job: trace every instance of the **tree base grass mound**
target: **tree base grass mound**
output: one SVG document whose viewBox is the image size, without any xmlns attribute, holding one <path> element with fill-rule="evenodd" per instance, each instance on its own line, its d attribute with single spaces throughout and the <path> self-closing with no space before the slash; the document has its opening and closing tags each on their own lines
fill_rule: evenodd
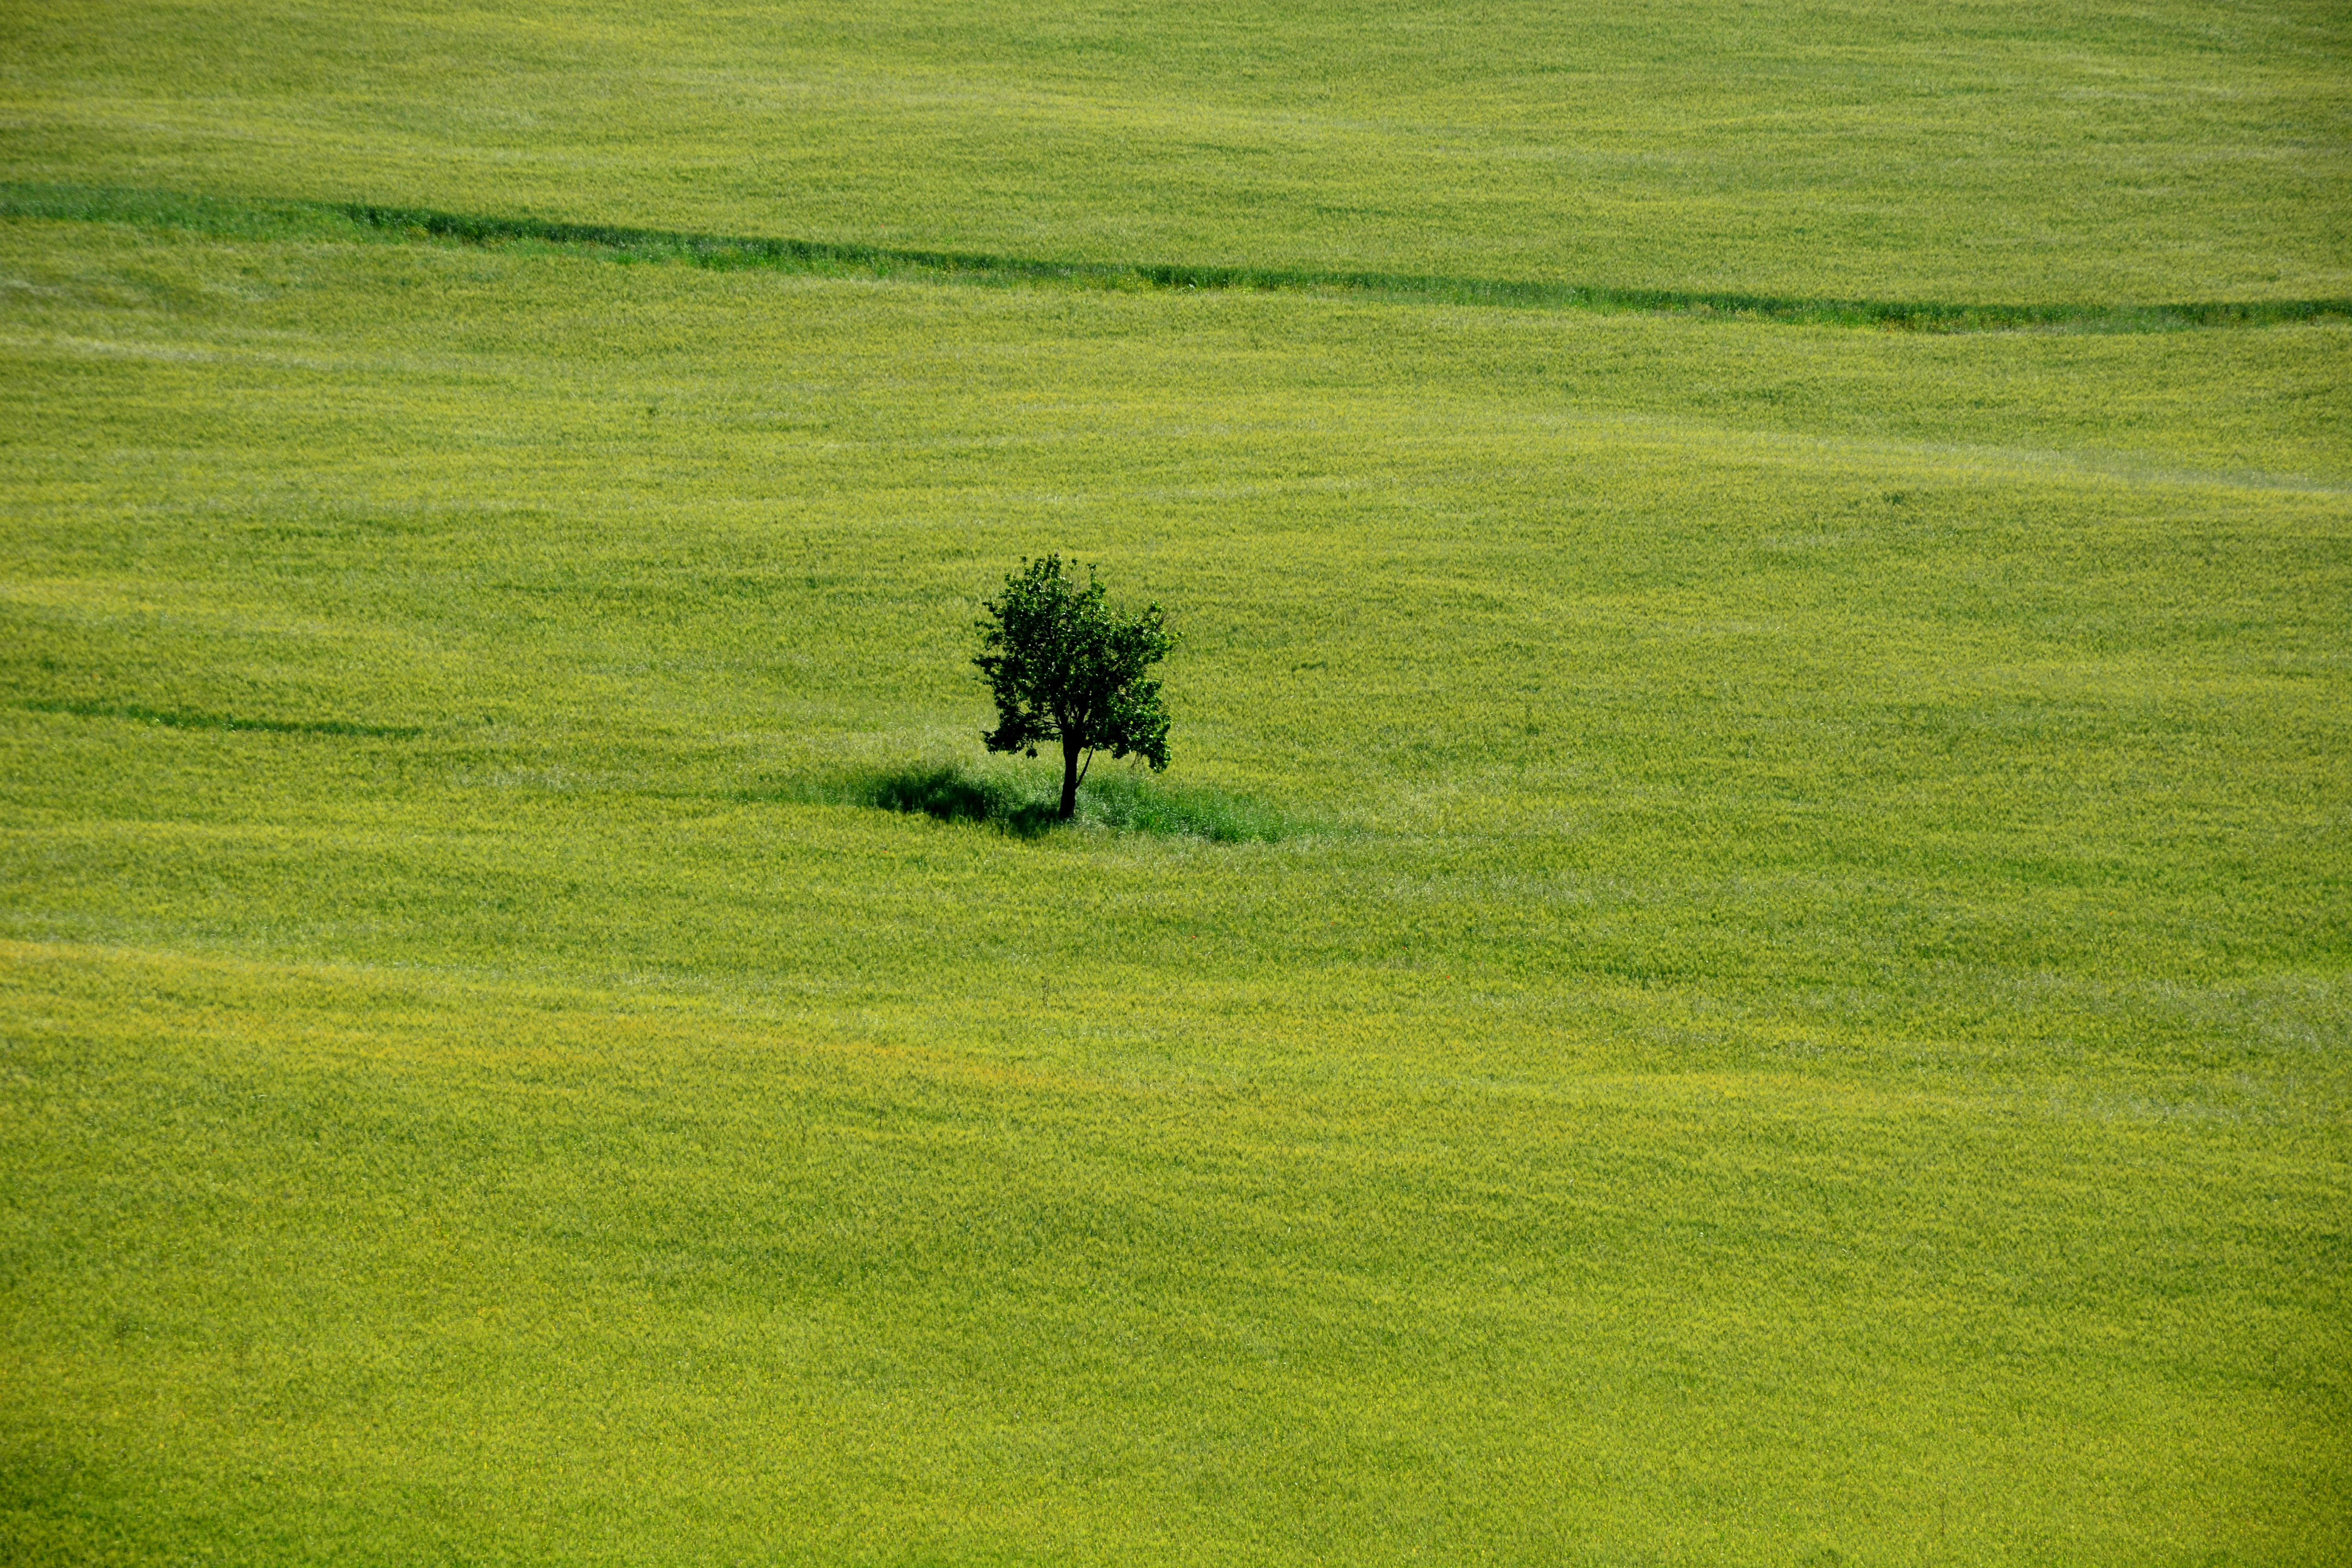
<svg viewBox="0 0 2352 1568">
<path fill-rule="evenodd" d="M 1050 788 L 1030 786 L 1016 778 L 950 763 L 916 764 L 849 777 L 820 789 L 814 797 L 829 803 L 867 805 L 954 823 L 984 824 L 1022 837 L 1038 837 L 1060 826 L 1192 837 L 1218 843 L 1274 842 L 1298 833 L 1297 824 L 1256 802 L 1213 789 L 1175 785 L 1123 767 L 1099 771 L 1080 785 L 1076 816 L 1069 825 L 1056 821 L 1057 798 Z"/>
</svg>

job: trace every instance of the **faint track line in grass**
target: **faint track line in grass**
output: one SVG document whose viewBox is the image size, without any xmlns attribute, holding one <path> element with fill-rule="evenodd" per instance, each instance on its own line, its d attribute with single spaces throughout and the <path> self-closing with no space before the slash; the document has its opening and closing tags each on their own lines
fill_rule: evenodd
<svg viewBox="0 0 2352 1568">
<path fill-rule="evenodd" d="M 388 204 L 277 200 L 233 201 L 183 193 L 0 182 L 0 217 L 127 223 L 251 239 L 368 238 L 596 256 L 625 262 L 677 263 L 717 270 L 757 269 L 804 275 L 1146 292 L 1262 292 L 1517 309 L 1662 315 L 1952 334 L 2035 330 L 2132 333 L 2272 326 L 2315 321 L 2352 321 L 2352 299 L 2180 301 L 2141 305 L 2073 303 L 2020 304 L 1809 299 L 1734 291 L 1700 291 L 1348 270 L 1062 260 L 806 239 L 732 236 L 616 225 L 464 214 Z"/>
<path fill-rule="evenodd" d="M 1535 428 L 1612 428 L 1633 439 L 1681 448 L 1698 446 L 1741 451 L 1764 460 L 1807 467 L 1832 456 L 1841 460 L 1912 463 L 1969 475 L 2034 476 L 2047 480 L 2180 488 L 2204 488 L 2328 498 L 2352 497 L 2352 486 L 2295 473 L 2227 468 L 2204 469 L 2159 462 L 2128 453 L 2076 451 L 2060 448 L 1754 428 L 1642 411 L 1548 412 L 1521 420 Z"/>
<path fill-rule="evenodd" d="M 157 709 L 136 704 L 120 704 L 65 700 L 34 700 L 18 704 L 21 710 L 35 712 L 120 720 L 173 729 L 390 739 L 414 739 L 425 733 L 421 727 L 369 724 L 346 721 L 293 721 L 214 714 L 182 709 Z"/>
</svg>

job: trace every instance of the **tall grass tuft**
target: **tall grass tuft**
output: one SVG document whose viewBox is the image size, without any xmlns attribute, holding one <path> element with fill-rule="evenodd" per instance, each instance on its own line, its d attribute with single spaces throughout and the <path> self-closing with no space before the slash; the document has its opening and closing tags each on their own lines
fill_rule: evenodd
<svg viewBox="0 0 2352 1568">
<path fill-rule="evenodd" d="M 1080 787 L 1078 819 L 1114 830 L 1198 837 L 1213 842 L 1276 841 L 1295 832 L 1295 827 L 1279 815 L 1256 803 L 1211 789 L 1173 785 L 1139 771 L 1112 768 L 1094 774 Z"/>
</svg>

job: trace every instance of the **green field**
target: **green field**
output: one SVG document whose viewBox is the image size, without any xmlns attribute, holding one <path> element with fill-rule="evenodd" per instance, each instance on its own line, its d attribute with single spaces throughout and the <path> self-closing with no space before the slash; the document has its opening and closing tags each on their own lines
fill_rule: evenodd
<svg viewBox="0 0 2352 1568">
<path fill-rule="evenodd" d="M 1729 6 L 1494 15 L 1392 11 L 220 7 L 15 8 L 0 34 L 0 1563 L 2322 1564 L 2352 1562 L 2352 26 L 2331 7 Z M 1171 608 L 1172 770 L 1097 775 L 1086 822 L 1037 836 L 877 808 L 877 784 L 949 768 L 1003 795 L 1059 775 L 984 752 L 971 622 L 1006 571 L 1055 550 Z"/>
<path fill-rule="evenodd" d="M 2352 27 L 2339 4 L 1891 4 L 1884 0 L 1429 8 L 1310 0 L 1277 7 L 920 4 L 661 6 L 541 0 L 496 12 L 340 0 L 143 0 L 110 6 L 13 0 L 0 64 L 0 151 L 19 177 L 270 197 L 311 196 L 1063 258 L 1361 268 L 1651 287 L 1979 300 L 2346 297 L 2352 294 L 2352 213 L 2345 200 L 2352 102 Z"/>
</svg>

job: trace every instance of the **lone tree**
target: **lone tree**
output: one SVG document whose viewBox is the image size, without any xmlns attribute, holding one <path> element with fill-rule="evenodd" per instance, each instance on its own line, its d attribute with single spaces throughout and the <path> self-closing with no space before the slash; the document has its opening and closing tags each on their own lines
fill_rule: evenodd
<svg viewBox="0 0 2352 1568">
<path fill-rule="evenodd" d="M 1049 555 L 1007 575 L 1001 596 L 984 602 L 985 615 L 977 624 L 982 651 L 974 658 L 995 700 L 1000 722 L 983 739 L 991 752 L 1036 753 L 1040 743 L 1059 742 L 1066 765 L 1057 816 L 1066 821 L 1075 815 L 1077 788 L 1096 750 L 1108 750 L 1116 760 L 1133 753 L 1159 772 L 1167 768 L 1169 720 L 1161 703 L 1160 683 L 1146 672 L 1167 655 L 1176 641 L 1156 601 L 1133 616 L 1122 616 L 1107 605 L 1105 589 L 1090 566 L 1083 587 L 1066 574 L 1058 555 Z"/>
</svg>

